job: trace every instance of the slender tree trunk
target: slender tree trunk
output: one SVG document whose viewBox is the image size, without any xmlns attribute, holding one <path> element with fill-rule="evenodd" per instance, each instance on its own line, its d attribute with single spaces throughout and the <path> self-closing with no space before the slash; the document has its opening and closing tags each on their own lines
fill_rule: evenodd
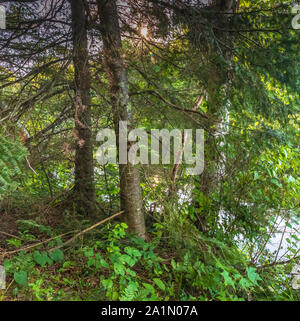
<svg viewBox="0 0 300 321">
<path fill-rule="evenodd" d="M 90 95 L 91 82 L 90 75 L 88 55 L 88 47 L 86 23 L 86 13 L 83 0 L 70 0 L 72 15 L 73 52 L 73 60 L 75 72 L 75 88 L 76 93 L 75 104 L 75 128 L 74 132 L 76 139 L 75 172 L 75 184 L 74 189 L 76 201 L 76 208 L 77 212 L 85 216 L 92 217 L 96 215 L 96 202 L 94 182 L 93 150 L 91 126 L 91 118 Z"/>
<path fill-rule="evenodd" d="M 177 192 L 176 182 L 178 177 L 178 172 L 180 167 L 180 163 L 179 165 L 177 161 L 176 164 L 174 164 L 171 174 L 170 181 L 171 179 L 171 183 L 169 187 L 168 196 L 170 197 L 176 192 Z M 181 160 L 184 152 L 184 147 L 187 140 L 187 138 L 184 132 L 182 134 L 182 148 L 178 151 L 176 156 L 176 160 Z M 199 96 L 195 104 L 191 110 L 196 111 L 201 105 L 204 99 L 204 93 L 200 96 Z"/>
<path fill-rule="evenodd" d="M 122 46 L 119 22 L 116 1 L 97 0 L 101 27 L 100 28 L 102 36 L 104 48 L 104 53 L 107 72 L 110 84 L 110 97 L 113 110 L 114 120 L 114 124 L 116 133 L 118 149 L 119 151 L 119 121 L 127 121 L 129 129 L 133 127 L 133 116 L 130 104 L 128 90 L 128 82 L 124 60 L 121 54 Z M 131 164 L 119 164 L 120 186 L 121 209 L 125 211 L 126 221 L 131 232 L 136 233 L 145 239 L 146 233 L 140 182 L 140 176 L 137 168 Z M 130 147 L 130 142 L 127 147 L 128 151 Z"/>
</svg>

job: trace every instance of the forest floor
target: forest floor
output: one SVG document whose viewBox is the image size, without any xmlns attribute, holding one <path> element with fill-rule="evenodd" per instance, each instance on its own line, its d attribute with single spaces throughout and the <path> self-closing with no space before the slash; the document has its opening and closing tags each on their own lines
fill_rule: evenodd
<svg viewBox="0 0 300 321">
<path fill-rule="evenodd" d="M 49 250 L 49 243 L 45 242 L 54 236 L 70 232 L 73 226 L 81 226 L 80 222 L 73 220 L 68 220 L 68 224 L 63 224 L 62 216 L 56 208 L 43 207 L 39 204 L 31 213 L 24 213 L 24 208 L 11 209 L 2 211 L 0 223 L 0 266 L 10 261 L 20 268 L 22 264 L 26 265 L 26 261 L 31 261 L 32 254 L 35 250 L 44 251 Z M 78 300 L 99 299 L 99 290 L 95 296 L 93 294 L 99 283 L 99 278 L 95 275 L 89 275 L 83 276 L 80 259 L 74 255 L 71 249 L 65 258 L 64 263 L 58 262 L 42 267 L 34 266 L 34 272 L 28 282 L 30 286 L 26 288 L 16 284 L 13 273 L 8 273 L 6 280 L 7 289 L 2 293 L 0 289 L 0 301 L 23 300 Z M 39 215 L 35 210 L 39 209 Z M 105 299 L 102 292 L 102 300 Z M 23 218 L 27 216 L 27 220 Z"/>
<path fill-rule="evenodd" d="M 101 254 L 107 262 L 111 262 L 106 252 L 106 245 L 100 249 L 94 247 L 98 240 L 105 239 L 111 229 L 107 229 L 104 225 L 76 239 L 76 242 L 64 246 L 65 242 L 69 240 L 77 233 L 91 226 L 96 223 L 75 217 L 67 211 L 63 212 L 61 207 L 47 204 L 36 203 L 31 208 L 21 207 L 15 208 L 5 205 L 6 209 L 2 210 L 0 224 L 0 265 L 4 265 L 7 272 L 6 283 L 6 290 L 0 292 L 0 301 L 24 300 L 28 301 L 67 300 L 86 301 L 91 300 L 104 301 L 109 299 L 100 278 L 109 278 L 113 270 L 113 265 L 102 269 L 100 274 L 98 268 L 89 265 L 88 260 L 90 256 L 86 253 L 90 251 Z M 145 282 L 152 283 L 144 269 L 140 264 L 135 264 L 130 273 L 137 276 Z M 62 245 L 63 259 L 52 258 L 50 254 L 52 249 Z M 109 222 L 111 228 L 121 222 L 115 219 Z M 21 273 L 26 273 L 26 281 L 22 279 L 16 282 Z M 125 240 L 122 250 L 130 244 Z M 117 236 L 116 243 L 120 241 Z M 162 252 L 160 257 L 165 257 Z"/>
</svg>

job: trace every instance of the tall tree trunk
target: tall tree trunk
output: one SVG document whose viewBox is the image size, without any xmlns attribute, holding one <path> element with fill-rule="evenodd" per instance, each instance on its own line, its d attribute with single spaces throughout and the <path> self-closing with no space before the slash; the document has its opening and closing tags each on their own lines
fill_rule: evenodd
<svg viewBox="0 0 300 321">
<path fill-rule="evenodd" d="M 70 0 L 71 5 L 72 19 L 73 49 L 73 60 L 75 72 L 75 88 L 76 93 L 75 104 L 75 130 L 76 144 L 75 167 L 75 184 L 74 189 L 76 201 L 76 208 L 77 212 L 85 216 L 92 217 L 96 216 L 96 202 L 94 182 L 93 150 L 91 126 L 91 115 L 90 96 L 91 80 L 89 67 L 87 34 L 86 23 L 86 12 L 83 0 Z"/>
<path fill-rule="evenodd" d="M 222 70 L 221 66 L 216 65 L 212 66 L 210 71 L 211 77 L 208 81 L 208 92 L 207 111 L 211 120 L 208 126 L 210 132 L 207 136 L 205 144 L 205 167 L 204 171 L 197 179 L 200 183 L 199 191 L 203 194 L 201 199 L 205 201 L 209 199 L 213 193 L 218 191 L 222 177 L 225 173 L 225 164 L 226 160 L 224 154 L 218 150 L 225 144 L 225 136 L 227 133 L 227 124 L 229 120 L 228 107 L 231 103 L 227 100 L 225 101 L 222 96 L 226 96 L 227 92 L 230 88 L 230 76 L 232 61 L 232 49 L 233 45 L 231 36 L 228 32 L 223 40 L 227 46 L 223 53 L 227 65 L 227 70 Z M 236 0 L 217 0 L 214 9 L 226 13 L 219 22 L 220 24 L 229 23 L 236 7 Z M 199 218 L 199 229 L 203 232 L 209 232 L 208 219 L 202 212 Z M 201 208 L 201 204 L 198 201 L 194 202 L 195 208 Z M 220 209 L 214 209 L 220 213 Z"/>
<path fill-rule="evenodd" d="M 119 22 L 116 1 L 97 0 L 101 27 L 100 27 L 104 48 L 104 54 L 107 72 L 110 84 L 110 97 L 113 110 L 114 120 L 114 125 L 116 133 L 119 154 L 120 154 L 119 141 L 119 121 L 127 121 L 129 129 L 133 127 L 133 116 L 129 101 L 128 82 L 124 60 L 121 55 L 122 46 Z M 144 238 L 146 237 L 146 232 L 140 183 L 140 176 L 137 168 L 131 164 L 119 164 L 120 186 L 121 209 L 124 210 L 127 223 L 130 231 L 135 233 Z M 130 143 L 128 143 L 127 152 L 130 148 Z"/>
</svg>

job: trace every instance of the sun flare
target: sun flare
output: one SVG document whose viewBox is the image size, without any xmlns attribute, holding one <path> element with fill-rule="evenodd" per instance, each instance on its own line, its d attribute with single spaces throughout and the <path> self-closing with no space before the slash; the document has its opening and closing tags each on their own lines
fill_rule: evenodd
<svg viewBox="0 0 300 321">
<path fill-rule="evenodd" d="M 141 27 L 141 34 L 143 37 L 147 37 L 148 33 L 148 28 L 147 27 L 143 27 L 142 29 Z"/>
</svg>

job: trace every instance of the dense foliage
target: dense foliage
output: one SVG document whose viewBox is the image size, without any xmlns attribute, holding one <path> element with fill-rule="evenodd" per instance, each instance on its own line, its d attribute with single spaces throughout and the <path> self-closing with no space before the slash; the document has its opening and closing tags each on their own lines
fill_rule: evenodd
<svg viewBox="0 0 300 321">
<path fill-rule="evenodd" d="M 14 0 L 7 10 L 7 30 L 0 30 L 0 96 L 0 201 L 0 264 L 5 266 L 8 281 L 6 290 L 0 292 L 0 300 L 192 300 L 196 301 L 265 300 L 299 300 L 299 275 L 293 272 L 300 259 L 299 198 L 299 31 L 291 28 L 292 13 L 289 3 L 273 1 L 213 1 L 208 6 L 199 1 L 123 1 L 118 6 L 118 13 L 109 25 L 101 15 L 102 10 L 113 10 L 102 1 L 85 1 L 84 19 L 75 24 L 69 1 L 58 0 L 41 7 L 39 1 L 24 3 Z M 117 165 L 92 163 L 88 153 L 95 159 L 100 144 L 96 140 L 97 133 L 104 128 L 114 128 L 116 120 L 126 117 L 134 127 L 149 131 L 153 129 L 205 129 L 205 165 L 203 174 L 192 176 L 187 174 L 188 164 L 174 165 L 136 165 L 133 180 L 126 181 Z M 129 219 L 134 214 L 145 220 L 146 233 L 141 232 Z M 123 202 L 141 189 L 141 193 L 133 210 Z M 95 191 L 95 199 L 77 194 L 83 186 L 87 187 L 91 196 Z M 82 139 L 89 143 L 90 150 L 81 155 Z M 94 177 L 79 181 L 80 173 L 92 173 Z M 131 186 L 137 181 L 137 188 L 127 192 L 124 182 Z M 125 77 L 128 84 L 128 93 L 121 81 Z M 145 215 L 140 217 L 139 200 Z M 121 29 L 112 27 L 118 20 Z M 227 8 L 228 2 L 235 6 Z"/>
</svg>

